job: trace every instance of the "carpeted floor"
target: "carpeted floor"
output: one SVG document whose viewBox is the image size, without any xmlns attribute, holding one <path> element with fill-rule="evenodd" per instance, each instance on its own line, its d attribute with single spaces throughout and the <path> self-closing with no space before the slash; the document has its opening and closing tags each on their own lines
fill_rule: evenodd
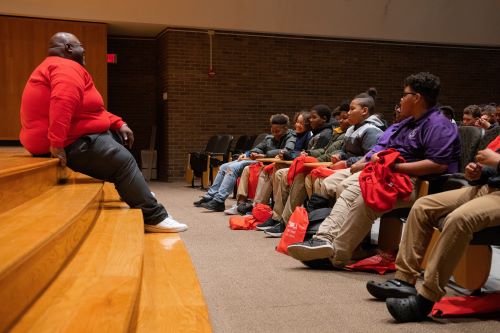
<svg viewBox="0 0 500 333">
<path fill-rule="evenodd" d="M 393 275 L 380 276 L 375 274 L 363 273 L 310 270 L 297 261 L 275 251 L 278 239 L 266 238 L 262 232 L 252 231 L 231 231 L 228 226 L 228 217 L 221 213 L 210 212 L 193 206 L 192 202 L 196 200 L 203 194 L 202 190 L 189 188 L 185 183 L 170 183 L 152 182 L 151 189 L 176 219 L 189 225 L 189 230 L 181 235 L 189 251 L 207 302 L 214 332 L 219 333 L 252 332 L 401 332 L 500 332 L 500 318 L 490 319 L 463 318 L 429 321 L 422 323 L 396 324 L 386 310 L 385 303 L 373 300 L 364 288 L 367 280 L 383 281 Z M 228 200 L 225 207 L 230 207 L 234 201 Z"/>
</svg>

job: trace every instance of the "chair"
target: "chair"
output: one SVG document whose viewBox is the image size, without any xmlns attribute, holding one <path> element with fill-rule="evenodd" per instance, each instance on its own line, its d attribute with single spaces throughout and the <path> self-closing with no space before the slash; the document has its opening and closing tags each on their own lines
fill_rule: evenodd
<svg viewBox="0 0 500 333">
<path fill-rule="evenodd" d="M 459 134 L 461 142 L 461 155 L 459 167 L 459 172 L 464 172 L 465 166 L 469 163 L 473 161 L 484 134 L 480 128 L 471 126 L 463 126 L 459 128 Z"/>
<path fill-rule="evenodd" d="M 248 143 L 249 140 L 250 142 L 251 137 L 247 135 L 241 135 L 236 141 L 235 145 L 232 149 L 229 157 L 231 161 L 235 159 L 235 158 L 249 149 L 247 149 Z"/>
<path fill-rule="evenodd" d="M 194 189 L 194 181 L 195 177 L 202 178 L 202 188 L 203 186 L 203 179 L 208 178 L 208 171 L 205 167 L 207 163 L 208 153 L 215 150 L 217 144 L 220 138 L 220 135 L 215 135 L 210 137 L 206 145 L 205 149 L 201 152 L 194 152 L 188 153 L 186 166 L 185 179 Z M 206 184 L 208 185 L 208 181 Z"/>
<path fill-rule="evenodd" d="M 204 188 L 208 187 L 208 183 L 209 179 L 212 184 L 219 170 L 220 166 L 224 163 L 228 162 L 229 158 L 231 144 L 233 140 L 233 136 L 226 134 L 220 136 L 215 147 L 212 151 L 208 152 L 208 156 L 207 163 L 205 170 L 208 170 L 208 173 L 204 176 L 202 184 Z"/>
<path fill-rule="evenodd" d="M 256 146 L 265 139 L 265 137 L 269 134 L 265 133 L 262 133 L 257 136 L 256 136 L 254 141 L 253 142 L 251 146 L 252 148 Z"/>
</svg>

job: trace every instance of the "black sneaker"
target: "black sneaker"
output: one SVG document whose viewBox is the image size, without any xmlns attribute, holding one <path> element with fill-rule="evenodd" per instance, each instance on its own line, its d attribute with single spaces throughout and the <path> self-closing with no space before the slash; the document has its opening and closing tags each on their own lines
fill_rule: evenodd
<svg viewBox="0 0 500 333">
<path fill-rule="evenodd" d="M 304 262 L 313 260 L 329 258 L 333 257 L 335 252 L 332 244 L 324 240 L 313 238 L 307 241 L 293 244 L 287 247 L 288 253 L 291 257 Z"/>
<path fill-rule="evenodd" d="M 395 279 L 391 279 L 381 283 L 373 281 L 368 281 L 366 286 L 369 293 L 373 296 L 378 299 L 384 300 L 388 298 L 405 298 L 411 296 L 417 296 L 417 291 L 415 286 L 407 282 Z"/>
<path fill-rule="evenodd" d="M 193 202 L 193 205 L 197 207 L 201 207 L 202 204 L 210 201 L 211 200 L 213 199 L 209 198 L 208 199 L 204 197 L 203 196 L 200 200 Z"/>
<path fill-rule="evenodd" d="M 279 222 L 279 223 L 272 227 L 264 231 L 265 234 L 275 238 L 280 238 L 285 230 L 286 227 L 284 223 L 283 222 Z"/>
<path fill-rule="evenodd" d="M 225 209 L 225 205 L 223 202 L 219 202 L 213 199 L 212 200 L 202 203 L 201 206 L 202 207 L 209 210 L 217 212 L 223 212 Z"/>
<path fill-rule="evenodd" d="M 250 201 L 244 201 L 246 202 L 239 203 L 237 206 L 237 210 L 240 215 L 246 215 L 252 212 L 253 208 L 253 203 Z"/>
<path fill-rule="evenodd" d="M 273 220 L 271 217 L 264 222 L 260 224 L 259 223 L 256 227 L 257 230 L 262 231 L 269 229 L 273 227 L 279 223 L 281 222 L 279 221 Z"/>
</svg>

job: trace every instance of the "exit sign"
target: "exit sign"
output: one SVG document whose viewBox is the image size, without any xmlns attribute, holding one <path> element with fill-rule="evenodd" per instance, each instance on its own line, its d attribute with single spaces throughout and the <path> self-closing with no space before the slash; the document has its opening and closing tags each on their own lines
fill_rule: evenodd
<svg viewBox="0 0 500 333">
<path fill-rule="evenodd" d="M 107 63 L 109 63 L 116 64 L 117 62 L 117 54 L 107 54 Z"/>
</svg>

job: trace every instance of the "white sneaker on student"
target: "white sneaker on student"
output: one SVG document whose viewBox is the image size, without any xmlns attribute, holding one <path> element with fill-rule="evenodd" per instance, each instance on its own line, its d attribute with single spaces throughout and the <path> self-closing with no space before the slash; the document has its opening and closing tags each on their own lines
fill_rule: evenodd
<svg viewBox="0 0 500 333">
<path fill-rule="evenodd" d="M 147 224 L 144 225 L 145 229 L 145 231 L 149 232 L 158 233 L 167 233 L 180 232 L 184 231 L 188 229 L 188 225 L 180 223 L 175 220 L 170 216 L 168 216 L 161 222 L 155 225 L 151 225 Z"/>
<path fill-rule="evenodd" d="M 239 212 L 237 211 L 238 205 L 236 204 L 235 203 L 232 207 L 225 210 L 224 211 L 225 214 L 228 215 L 239 215 Z"/>
</svg>

